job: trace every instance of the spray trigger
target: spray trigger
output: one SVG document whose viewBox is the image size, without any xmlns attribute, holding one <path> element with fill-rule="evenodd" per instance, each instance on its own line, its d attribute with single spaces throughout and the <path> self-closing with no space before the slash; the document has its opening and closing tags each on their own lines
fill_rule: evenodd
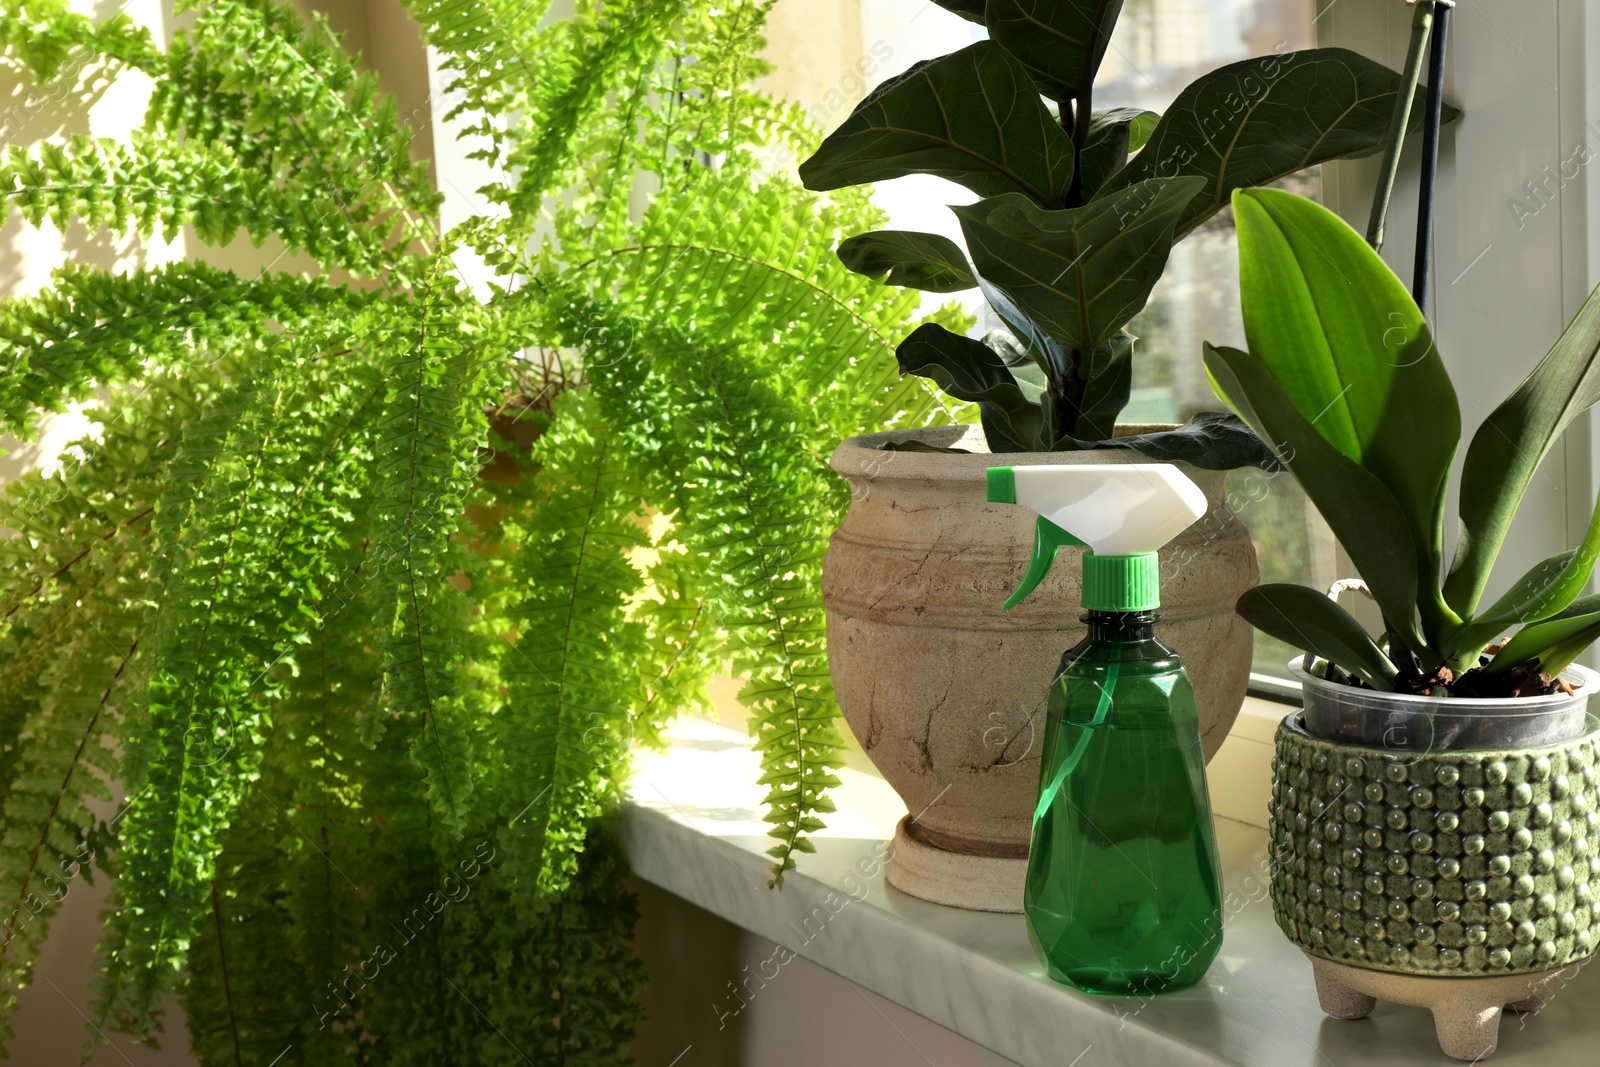
<svg viewBox="0 0 1600 1067">
<path fill-rule="evenodd" d="M 1051 569 L 1058 549 L 1067 546 L 1084 547 L 1086 543 L 1040 514 L 1036 519 L 1036 528 L 1032 555 L 1028 569 L 1022 581 L 1003 605 L 1003 611 L 1008 611 L 1019 604 L 1033 592 Z"/>
</svg>

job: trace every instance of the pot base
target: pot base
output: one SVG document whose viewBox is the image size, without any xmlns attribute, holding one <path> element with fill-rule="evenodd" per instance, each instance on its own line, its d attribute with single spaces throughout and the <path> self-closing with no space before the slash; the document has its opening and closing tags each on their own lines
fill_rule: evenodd
<svg viewBox="0 0 1600 1067">
<path fill-rule="evenodd" d="M 1593 957 L 1559 968 L 1532 973 L 1480 978 L 1421 977 L 1355 968 L 1307 954 L 1314 971 L 1320 1005 L 1325 1013 L 1337 1019 L 1362 1019 L 1372 1012 L 1378 999 L 1404 1005 L 1427 1008 L 1433 1015 L 1440 1049 L 1457 1060 L 1479 1061 L 1496 1051 L 1502 1010 L 1536 1012 L 1550 995 L 1576 975 Z"/>
<path fill-rule="evenodd" d="M 907 814 L 897 825 L 885 871 L 886 880 L 898 890 L 921 899 L 948 906 L 970 910 L 1014 914 L 1022 914 L 1027 859 L 978 856 L 947 851 L 930 844 L 911 825 L 911 817 Z"/>
</svg>

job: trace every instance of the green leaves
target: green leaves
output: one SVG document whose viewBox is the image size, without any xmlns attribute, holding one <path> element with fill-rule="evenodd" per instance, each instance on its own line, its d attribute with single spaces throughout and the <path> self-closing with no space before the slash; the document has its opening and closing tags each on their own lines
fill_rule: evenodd
<svg viewBox="0 0 1600 1067">
<path fill-rule="evenodd" d="M 1517 508 L 1537 468 L 1570 423 L 1600 397 L 1600 293 L 1590 295 L 1563 334 L 1530 375 L 1480 426 L 1468 448 L 1463 465 L 1460 506 L 1460 537 L 1444 588 L 1448 601 L 1458 612 L 1474 612 Z"/>
<path fill-rule="evenodd" d="M 559 898 L 576 873 L 588 826 L 620 798 L 630 741 L 631 693 L 618 683 L 644 655 L 642 625 L 626 617 L 626 602 L 639 593 L 644 581 L 628 556 L 649 544 L 636 515 L 642 489 L 595 395 L 578 391 L 559 400 L 554 427 L 537 441 L 524 478 L 537 477 L 531 514 L 505 532 L 519 540 L 536 540 L 544 550 L 513 564 L 512 583 L 526 593 L 507 612 L 520 628 L 504 667 L 513 714 L 500 717 L 497 742 L 506 762 L 505 825 L 499 836 L 511 898 L 524 909 L 540 908 Z"/>
<path fill-rule="evenodd" d="M 1419 653 L 1429 646 L 1414 622 L 1420 556 L 1403 508 L 1381 480 L 1328 442 L 1280 389 L 1262 363 L 1250 353 L 1207 345 L 1205 363 L 1217 391 L 1279 456 L 1317 507 L 1365 580 L 1383 611 Z"/>
<path fill-rule="evenodd" d="M 1241 241 L 1240 270 L 1243 310 L 1251 354 L 1261 362 L 1300 413 L 1336 448 L 1377 475 L 1406 506 L 1415 535 L 1436 544 L 1440 500 L 1459 436 L 1460 420 L 1453 387 L 1424 319 L 1406 289 L 1359 235 L 1334 214 L 1306 199 L 1274 190 L 1251 190 L 1235 195 L 1235 213 Z M 1412 418 L 1404 408 L 1410 403 L 1427 403 L 1427 419 Z"/>
<path fill-rule="evenodd" d="M 1096 354 L 1145 304 L 1170 252 L 1170 239 L 1181 210 L 1201 184 L 1198 179 L 1150 180 L 1113 197 L 1074 210 L 1041 210 L 1019 194 L 1001 195 L 971 206 L 955 208 L 986 295 L 1010 324 L 1036 345 Z M 1061 378 L 1075 372 L 1058 353 L 1052 371 Z M 1080 376 L 1092 380 L 1104 369 L 1090 360 Z"/>
<path fill-rule="evenodd" d="M 1140 151 L 1161 119 L 1158 114 L 1138 108 L 1117 108 L 1093 113 L 1089 132 L 1078 165 L 1084 195 L 1092 197 L 1111 176 L 1126 165 L 1130 152 Z"/>
<path fill-rule="evenodd" d="M 1380 690 L 1390 690 L 1398 671 L 1355 619 L 1332 599 L 1302 586 L 1277 584 L 1257 587 L 1246 592 L 1238 602 L 1238 613 L 1254 626 L 1273 637 L 1326 659 Z"/>
<path fill-rule="evenodd" d="M 1600 597 L 1587 597 L 1574 603 L 1565 611 L 1548 620 L 1530 625 L 1519 631 L 1495 656 L 1487 669 L 1492 673 L 1500 674 L 1525 665 L 1534 665 L 1540 671 L 1554 675 L 1563 670 L 1600 637 Z"/>
<path fill-rule="evenodd" d="M 1532 664 L 1555 674 L 1600 636 L 1600 606 L 1574 600 L 1587 583 L 1600 552 L 1600 507 L 1581 545 L 1532 568 L 1488 609 L 1475 615 L 1476 603 L 1499 545 L 1535 468 L 1565 426 L 1600 395 L 1591 367 L 1600 344 L 1600 298 L 1592 297 L 1552 353 L 1478 431 L 1463 470 L 1463 536 L 1448 583 L 1443 583 L 1443 504 L 1460 425 L 1454 390 L 1419 311 L 1397 279 L 1358 235 L 1326 209 L 1287 193 L 1261 190 L 1234 193 L 1248 353 L 1208 346 L 1206 364 L 1217 391 L 1282 457 L 1345 547 L 1384 613 L 1386 623 L 1426 671 L 1446 665 L 1462 676 L 1477 667 L 1483 647 L 1507 628 L 1527 623 L 1494 658 L 1489 670 L 1500 674 Z M 1300 615 L 1326 611 L 1313 593 L 1258 592 L 1239 609 L 1260 629 L 1325 656 L 1377 686 L 1378 664 L 1341 619 L 1314 632 Z M 1290 635 L 1289 621 L 1307 631 L 1298 638 Z"/>
<path fill-rule="evenodd" d="M 1123 0 L 988 0 L 985 20 L 991 39 L 1015 56 L 1028 71 L 1040 93 L 1055 100 L 1075 98 L 1091 88 L 1123 4 Z"/>
<path fill-rule="evenodd" d="M 896 349 L 901 372 L 930 378 L 952 397 L 978 403 L 987 440 L 992 452 L 1019 452 L 1048 450 L 1053 443 L 1053 427 L 1048 426 L 1039 399 L 1039 389 L 1024 390 L 999 354 L 985 343 L 953 333 L 932 322 L 919 327 Z"/>
<path fill-rule="evenodd" d="M 1422 316 L 1405 289 L 1361 237 L 1331 212 L 1305 199 L 1275 190 L 1250 190 L 1235 194 L 1235 214 L 1240 236 L 1240 276 L 1249 352 L 1317 434 L 1384 484 L 1402 509 L 1418 556 L 1419 606 L 1429 630 L 1439 637 L 1452 617 L 1439 592 L 1444 495 L 1461 427 L 1454 389 Z M 1428 418 L 1417 419 L 1410 406 L 1426 403 Z"/>
<path fill-rule="evenodd" d="M 473 455 L 486 444 L 486 363 L 471 342 L 472 309 L 438 277 L 448 269 L 448 258 L 439 254 L 417 318 L 396 331 L 379 324 L 378 342 L 392 347 L 378 458 L 378 487 L 372 514 L 378 621 L 386 703 L 395 714 L 422 723 L 414 755 L 427 772 L 428 794 L 444 830 L 460 835 L 473 788 L 463 678 L 469 604 L 448 579 L 449 539 L 457 528 L 474 472 Z"/>
<path fill-rule="evenodd" d="M 1176 230 L 1180 238 L 1227 204 L 1233 190 L 1269 183 L 1317 163 L 1371 153 L 1384 147 L 1400 81 L 1398 73 L 1346 49 L 1323 48 L 1241 61 L 1217 69 L 1189 85 L 1167 110 L 1141 153 L 1097 194 L 1104 197 L 1139 182 L 1162 176 L 1199 175 L 1206 181 L 1183 213 Z M 1414 110 L 1412 130 L 1420 129 L 1424 108 Z"/>
<path fill-rule="evenodd" d="M 967 264 L 965 254 L 953 241 L 939 235 L 907 231 L 875 231 L 851 237 L 841 244 L 838 251 L 839 259 L 853 271 L 871 278 L 885 277 L 886 284 L 905 286 L 932 292 L 945 293 L 967 290 L 979 284 Z"/>
<path fill-rule="evenodd" d="M 799 168 L 806 188 L 821 191 L 915 174 L 932 174 L 956 182 L 984 197 L 1019 192 L 1042 207 L 1058 207 L 1070 186 L 1073 168 L 1071 143 L 1034 91 L 1027 70 L 1006 50 L 987 40 L 943 57 L 918 64 L 873 91 Z"/>
<path fill-rule="evenodd" d="M 1282 469 L 1278 458 L 1235 413 L 1201 412 L 1176 429 L 1140 434 L 1131 434 L 1102 440 L 1078 442 L 1084 448 L 1112 448 L 1130 450 L 1160 462 L 1184 462 L 1201 469 L 1222 470 L 1249 467 L 1270 471 Z"/>
<path fill-rule="evenodd" d="M 515 175 L 482 195 L 541 209 L 467 220 L 454 230 L 503 275 L 478 301 L 458 289 L 435 227 L 439 198 L 412 141 L 423 114 L 402 115 L 327 24 L 266 0 L 207 0 L 160 52 L 123 17 L 97 22 L 51 0 L 0 13 L 0 47 L 75 94 L 97 87 L 104 56 L 137 64 L 154 83 L 144 129 L 132 138 L 15 145 L 0 158 L 0 196 L 29 220 L 145 234 L 183 229 L 214 245 L 245 235 L 304 254 L 289 277 L 180 264 L 116 275 L 74 267 L 37 296 L 0 302 L 0 421 L 25 432 L 38 410 L 91 395 L 101 431 L 57 478 L 18 479 L 0 504 L 0 828 L 1 1014 L 26 980 L 59 891 L 96 867 L 115 877 L 93 1025 L 152 1037 L 167 992 L 181 992 L 196 1053 L 207 1063 L 307 1062 L 397 1067 L 458 1063 L 622 1061 L 641 977 L 627 942 L 634 914 L 610 831 L 634 741 L 646 743 L 731 660 L 744 677 L 771 807 L 775 877 L 806 852 L 827 811 L 841 746 L 826 668 L 818 572 L 847 491 L 817 458 L 847 433 L 953 421 L 968 412 L 889 359 L 896 340 L 922 320 L 918 294 L 854 275 L 833 252 L 839 236 L 870 229 L 877 215 L 861 192 L 820 199 L 767 170 L 768 151 L 802 151 L 793 112 L 753 92 L 765 2 L 593 4 L 551 21 L 543 0 L 417 0 L 413 5 L 477 153 Z M 873 252 L 896 281 L 972 284 L 960 251 L 887 240 Z M 1039 143 L 1064 162 L 1065 140 L 1012 64 Z M 642 170 L 669 187 L 639 218 L 633 189 Z M 1071 173 L 1016 157 L 1054 193 Z M 119 776 L 131 789 L 120 810 L 93 804 Z M 926 318 L 960 332 L 968 316 L 949 306 Z"/>
</svg>

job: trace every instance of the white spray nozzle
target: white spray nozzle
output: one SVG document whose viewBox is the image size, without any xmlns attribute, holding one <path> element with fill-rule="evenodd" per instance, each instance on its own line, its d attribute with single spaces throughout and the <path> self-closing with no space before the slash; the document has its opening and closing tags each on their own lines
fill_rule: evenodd
<svg viewBox="0 0 1600 1067">
<path fill-rule="evenodd" d="M 1141 605 L 1157 601 L 1154 562 L 1126 573 L 1111 573 L 1111 558 L 1151 556 L 1204 514 L 1208 505 L 1204 494 L 1192 481 L 1170 464 L 1100 464 L 997 467 L 988 471 L 988 499 L 993 502 L 1013 503 L 1028 507 L 1039 515 L 1032 563 L 1021 585 L 1006 604 L 1008 610 L 1031 592 L 1049 571 L 1057 548 L 1067 544 L 1087 545 L 1093 556 L 1104 561 L 1095 574 L 1095 594 L 1084 605 L 1093 609 L 1118 604 Z"/>
<path fill-rule="evenodd" d="M 1026 506 L 1085 543 L 1098 556 L 1129 556 L 1157 551 L 1204 514 L 1207 506 L 1205 494 L 1187 477 L 1170 464 L 1125 464 L 1117 465 L 1075 465 L 1019 466 L 1013 468 L 1014 502 Z"/>
</svg>

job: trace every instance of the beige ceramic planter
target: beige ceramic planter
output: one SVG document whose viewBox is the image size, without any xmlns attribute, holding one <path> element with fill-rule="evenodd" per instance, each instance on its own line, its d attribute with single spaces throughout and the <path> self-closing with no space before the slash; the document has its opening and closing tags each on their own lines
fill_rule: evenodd
<svg viewBox="0 0 1600 1067">
<path fill-rule="evenodd" d="M 829 463 L 853 485 L 853 504 L 827 550 L 823 582 L 830 670 L 840 706 L 869 757 L 906 802 L 920 843 L 960 854 L 1021 861 L 1027 854 L 1047 693 L 1062 653 L 1084 637 L 1080 616 L 1080 568 L 1067 551 L 1038 591 L 1008 614 L 1000 607 L 1027 569 L 1035 517 L 1026 509 L 986 502 L 986 469 L 998 465 L 1150 462 L 1128 451 L 988 455 L 977 426 L 865 435 L 841 443 Z M 1251 629 L 1233 612 L 1237 597 L 1259 580 L 1256 557 L 1248 532 L 1224 502 L 1224 474 L 1180 466 L 1207 493 L 1210 513 L 1162 551 L 1163 601 L 1158 635 L 1181 654 L 1194 683 L 1207 759 L 1219 748 L 1241 706 L 1251 666 Z M 972 455 L 882 451 L 882 442 L 910 439 L 969 449 Z"/>
</svg>

